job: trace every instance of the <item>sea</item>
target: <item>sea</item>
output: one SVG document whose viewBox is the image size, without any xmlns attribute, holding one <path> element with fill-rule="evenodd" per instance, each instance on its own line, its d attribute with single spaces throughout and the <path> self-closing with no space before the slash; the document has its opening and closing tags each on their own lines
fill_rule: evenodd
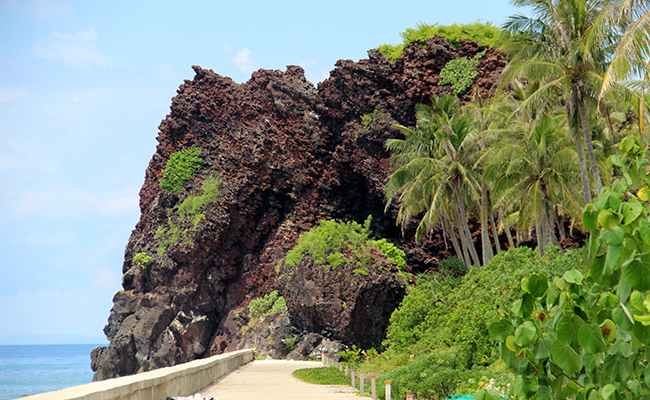
<svg viewBox="0 0 650 400">
<path fill-rule="evenodd" d="M 18 399 L 25 396 L 63 389 L 68 387 L 92 382 L 93 372 L 90 367 L 90 352 L 99 345 L 91 344 L 63 344 L 61 345 L 0 345 L 0 400 Z"/>
</svg>

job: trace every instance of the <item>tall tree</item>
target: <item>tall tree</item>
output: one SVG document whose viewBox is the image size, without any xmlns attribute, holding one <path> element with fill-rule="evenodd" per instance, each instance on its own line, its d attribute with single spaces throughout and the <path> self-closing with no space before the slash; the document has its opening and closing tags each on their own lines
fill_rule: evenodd
<svg viewBox="0 0 650 400">
<path fill-rule="evenodd" d="M 580 163 L 584 202 L 589 203 L 592 199 L 588 177 L 590 172 L 595 184 L 596 194 L 600 193 L 602 182 L 592 138 L 590 115 L 594 115 L 587 107 L 595 109 L 596 99 L 601 83 L 611 43 L 615 42 L 616 32 L 610 32 L 606 35 L 601 35 L 596 41 L 589 33 L 603 10 L 611 2 L 608 0 L 512 0 L 513 5 L 530 8 L 534 17 L 519 15 L 510 17 L 504 28 L 512 35 L 505 47 L 513 58 L 506 72 L 506 81 L 519 77 L 541 82 L 537 95 L 530 98 L 545 96 L 557 96 L 565 102 L 567 113 L 567 120 L 577 152 Z M 585 147 L 589 160 L 589 168 L 584 159 Z"/>
<path fill-rule="evenodd" d="M 556 206 L 564 213 L 570 213 L 574 218 L 580 209 L 579 193 L 576 187 L 579 172 L 577 155 L 570 143 L 565 124 L 560 117 L 544 115 L 529 122 L 513 122 L 514 126 L 487 150 L 485 159 L 488 166 L 488 176 L 494 183 L 494 190 L 498 205 L 509 204 L 517 218 L 516 224 L 523 232 L 535 230 L 540 258 L 544 253 L 544 248 L 550 244 L 559 244 L 553 232 L 556 221 Z"/>
<path fill-rule="evenodd" d="M 405 139 L 392 139 L 386 142 L 386 148 L 394 152 L 390 162 L 394 168 L 386 187 L 386 194 L 389 201 L 399 194 L 400 206 L 397 221 L 404 226 L 414 216 L 424 213 L 417 230 L 417 239 L 440 224 L 449 235 L 457 235 L 458 253 L 459 258 L 463 258 L 467 264 L 481 265 L 468 225 L 467 200 L 474 202 L 478 197 L 477 190 L 478 184 L 472 172 L 474 146 L 471 145 L 472 117 L 463 111 L 456 96 L 447 95 L 439 98 L 432 98 L 432 106 L 419 104 L 416 109 L 417 123 L 414 129 L 399 127 L 405 135 Z"/>
</svg>

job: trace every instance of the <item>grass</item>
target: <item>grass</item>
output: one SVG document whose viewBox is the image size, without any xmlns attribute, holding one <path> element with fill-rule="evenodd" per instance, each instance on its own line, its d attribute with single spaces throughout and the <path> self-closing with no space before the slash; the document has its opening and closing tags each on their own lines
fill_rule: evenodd
<svg viewBox="0 0 650 400">
<path fill-rule="evenodd" d="M 344 373 L 335 368 L 327 367 L 322 367 L 318 368 L 311 368 L 299 369 L 293 372 L 292 375 L 297 378 L 308 383 L 328 385 L 350 385 L 350 377 L 346 377 Z"/>
</svg>

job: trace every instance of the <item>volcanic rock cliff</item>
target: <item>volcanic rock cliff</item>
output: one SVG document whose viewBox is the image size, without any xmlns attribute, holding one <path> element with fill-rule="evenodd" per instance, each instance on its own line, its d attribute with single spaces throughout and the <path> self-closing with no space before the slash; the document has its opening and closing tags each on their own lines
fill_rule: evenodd
<svg viewBox="0 0 650 400">
<path fill-rule="evenodd" d="M 403 237 L 395 225 L 394 210 L 385 211 L 383 188 L 389 169 L 389 155 L 383 149 L 384 140 L 399 135 L 392 124 L 415 125 L 414 104 L 427 101 L 431 95 L 450 91 L 448 87 L 438 86 L 439 72 L 450 59 L 473 55 L 485 49 L 467 40 L 457 49 L 438 37 L 405 48 L 404 55 L 394 63 L 372 50 L 368 58 L 358 61 L 340 60 L 328 79 L 315 87 L 306 80 L 301 67 L 289 66 L 286 71 L 258 70 L 244 85 L 194 65 L 195 77 L 182 84 L 172 101 L 171 112 L 160 124 L 157 150 L 147 168 L 145 182 L 140 192 L 141 218 L 128 241 L 123 268 L 123 290 L 116 294 L 105 331 L 111 345 L 93 350 L 92 365 L 97 380 L 126 375 L 201 358 L 251 345 L 239 328 L 246 323 L 246 304 L 276 288 L 287 298 L 288 316 L 266 331 L 280 332 L 280 328 L 300 337 L 303 356 L 323 340 L 334 339 L 367 347 L 380 343 L 388 322 L 388 317 L 404 295 L 404 288 L 395 278 L 395 271 L 385 270 L 364 277 L 334 280 L 299 267 L 289 281 L 276 280 L 278 263 L 295 244 L 300 234 L 324 219 L 364 221 L 371 214 L 374 235 L 400 244 L 408 252 L 410 270 L 423 271 L 448 250 L 437 235 L 417 247 L 409 233 Z M 161 229 L 165 230 L 176 207 L 191 194 L 198 193 L 207 176 L 218 173 L 223 182 L 218 201 L 206 208 L 204 220 L 179 222 L 180 239 L 161 250 Z M 160 182 L 170 156 L 181 149 L 200 147 L 203 165 L 177 194 L 161 189 Z M 478 68 L 480 74 L 471 90 L 488 97 L 495 79 L 505 65 L 505 58 L 494 49 L 488 49 Z M 361 125 L 361 117 L 376 110 L 382 110 L 369 125 Z M 132 261 L 139 252 L 153 257 L 145 266 Z M 341 303 L 347 311 L 341 314 Z"/>
</svg>

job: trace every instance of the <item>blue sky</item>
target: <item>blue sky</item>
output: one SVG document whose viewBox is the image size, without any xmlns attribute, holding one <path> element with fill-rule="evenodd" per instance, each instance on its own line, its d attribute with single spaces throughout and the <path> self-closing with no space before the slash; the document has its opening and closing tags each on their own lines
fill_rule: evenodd
<svg viewBox="0 0 650 400">
<path fill-rule="evenodd" d="M 168 112 L 171 101 L 183 79 L 193 79 L 192 65 L 199 65 L 243 83 L 256 69 L 285 69 L 287 65 L 301 65 L 313 84 L 325 79 L 338 59 L 358 60 L 367 56 L 367 50 L 385 43 L 401 43 L 399 33 L 421 21 L 431 24 L 470 23 L 480 19 L 500 25 L 510 15 L 520 12 L 505 0 L 401 1 L 146 1 L 0 0 L 0 343 L 11 341 L 10 337 L 48 335 L 54 343 L 62 340 L 60 335 L 75 335 L 78 342 L 100 340 L 112 303 L 113 294 L 120 289 L 124 248 L 139 217 L 138 195 L 149 160 L 155 151 L 157 128 Z"/>
</svg>

